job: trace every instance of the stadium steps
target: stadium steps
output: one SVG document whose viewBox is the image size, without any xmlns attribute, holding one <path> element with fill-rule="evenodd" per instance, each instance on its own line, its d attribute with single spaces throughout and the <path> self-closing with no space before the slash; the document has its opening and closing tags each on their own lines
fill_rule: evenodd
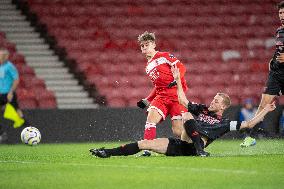
<svg viewBox="0 0 284 189">
<path fill-rule="evenodd" d="M 38 77 L 44 79 L 46 84 L 47 88 L 55 93 L 58 108 L 96 108 L 99 106 L 93 102 L 93 100 L 79 83 L 64 65 L 49 47 L 50 46 L 46 44 L 44 39 L 40 37 L 40 33 L 36 32 L 24 15 L 22 15 L 20 10 L 17 10 L 15 5 L 13 5 L 11 0 L 0 0 L 0 30 L 6 33 L 7 39 L 16 44 L 17 51 L 25 56 L 27 65 L 33 68 L 37 76 Z"/>
</svg>

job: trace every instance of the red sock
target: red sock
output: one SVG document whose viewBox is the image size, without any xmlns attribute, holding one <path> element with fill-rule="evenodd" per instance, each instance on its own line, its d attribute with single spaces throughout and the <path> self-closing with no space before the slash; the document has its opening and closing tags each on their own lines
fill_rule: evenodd
<svg viewBox="0 0 284 189">
<path fill-rule="evenodd" d="M 157 124 L 153 123 L 146 122 L 144 134 L 144 139 L 147 140 L 152 140 L 156 138 L 156 125 Z"/>
</svg>

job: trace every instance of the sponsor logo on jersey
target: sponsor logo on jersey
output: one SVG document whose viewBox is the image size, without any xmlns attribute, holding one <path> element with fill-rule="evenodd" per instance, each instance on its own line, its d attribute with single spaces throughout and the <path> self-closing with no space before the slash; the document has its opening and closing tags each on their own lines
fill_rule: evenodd
<svg viewBox="0 0 284 189">
<path fill-rule="evenodd" d="M 148 65 L 146 67 L 146 73 L 148 74 L 156 67 L 162 64 L 170 64 L 170 63 L 165 57 L 162 57 L 158 58 L 148 63 Z"/>
<path fill-rule="evenodd" d="M 276 45 L 279 46 L 283 45 L 283 42 L 281 41 L 276 41 Z"/>
<path fill-rule="evenodd" d="M 210 116 L 203 114 L 199 114 L 198 119 L 198 120 L 211 124 L 220 123 L 220 120 L 217 119 L 211 116 Z"/>
<path fill-rule="evenodd" d="M 159 79 L 159 73 L 155 67 L 149 74 L 151 81 L 154 82 L 158 77 Z"/>
</svg>

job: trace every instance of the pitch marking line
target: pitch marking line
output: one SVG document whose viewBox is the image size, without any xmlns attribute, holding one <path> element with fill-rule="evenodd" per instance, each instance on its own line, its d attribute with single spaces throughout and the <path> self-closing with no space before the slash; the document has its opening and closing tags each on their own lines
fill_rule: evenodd
<svg viewBox="0 0 284 189">
<path fill-rule="evenodd" d="M 136 165 L 132 166 L 126 165 L 113 165 L 101 164 L 97 164 L 75 163 L 66 163 L 48 162 L 28 161 L 12 161 L 14 160 L 8 161 L 1 161 L 0 159 L 0 163 L 6 163 L 25 164 L 39 164 L 43 165 L 56 164 L 70 166 L 85 166 L 104 167 L 123 168 L 125 168 L 130 169 L 128 168 L 147 169 L 152 168 L 154 167 L 144 166 L 140 166 Z M 178 170 L 188 170 L 198 172 L 217 172 L 222 173 L 241 174 L 248 174 L 252 175 L 254 174 L 258 174 L 258 172 L 257 171 L 239 170 L 224 169 L 208 168 L 203 168 L 183 167 L 171 167 L 159 166 L 154 168 L 161 169 Z"/>
</svg>

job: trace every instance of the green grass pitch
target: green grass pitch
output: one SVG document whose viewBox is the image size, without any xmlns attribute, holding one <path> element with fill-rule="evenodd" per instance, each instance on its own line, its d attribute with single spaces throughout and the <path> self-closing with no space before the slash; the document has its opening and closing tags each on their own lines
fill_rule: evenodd
<svg viewBox="0 0 284 189">
<path fill-rule="evenodd" d="M 92 147 L 115 147 L 120 143 L 99 143 L 41 144 L 35 147 L 30 147 L 22 144 L 14 145 L 0 145 L 0 188 L 7 189 L 23 189 L 27 188 L 50 189 L 61 188 L 65 189 L 76 188 L 109 189 L 107 188 L 123 189 L 132 188 L 130 189 L 148 188 L 162 189 L 195 188 L 221 189 L 246 188 L 250 189 L 269 188 L 273 188 L 277 189 L 284 188 L 284 140 L 258 140 L 256 146 L 244 149 L 239 147 L 241 140 L 219 140 L 210 145 L 207 149 L 211 154 L 210 158 L 190 157 L 168 157 L 161 155 L 157 155 L 150 157 L 137 157 L 133 156 L 123 157 L 112 157 L 108 159 L 100 159 L 92 156 L 88 153 L 88 149 Z"/>
</svg>

